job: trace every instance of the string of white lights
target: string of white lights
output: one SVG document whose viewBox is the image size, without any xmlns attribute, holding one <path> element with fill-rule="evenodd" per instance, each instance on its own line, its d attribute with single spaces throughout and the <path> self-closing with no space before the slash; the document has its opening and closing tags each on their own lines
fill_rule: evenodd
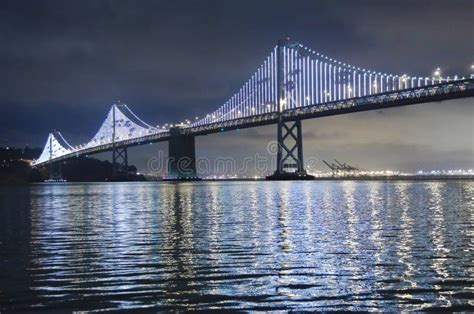
<svg viewBox="0 0 474 314">
<path fill-rule="evenodd" d="M 278 84 L 277 79 L 279 46 L 276 46 L 254 73 L 235 94 L 216 110 L 200 119 L 196 117 L 194 122 L 187 120 L 179 125 L 183 127 L 193 127 L 276 112 L 280 103 L 282 110 L 291 109 L 348 99 L 439 84 L 464 79 L 464 77 L 442 77 L 439 67 L 430 77 L 388 74 L 365 69 L 341 62 L 299 44 L 283 45 L 281 63 L 283 67 L 282 72 L 283 98 L 278 101 Z M 60 144 L 54 134 L 50 134 L 42 153 L 34 165 L 73 152 L 79 152 L 84 149 L 126 140 L 139 138 L 148 135 L 166 132 L 174 125 L 166 123 L 161 128 L 152 126 L 143 121 L 125 104 L 118 106 L 114 104 L 108 113 L 106 118 L 97 132 L 89 142 L 74 147 L 67 142 L 59 132 L 55 132 L 64 145 Z"/>
</svg>

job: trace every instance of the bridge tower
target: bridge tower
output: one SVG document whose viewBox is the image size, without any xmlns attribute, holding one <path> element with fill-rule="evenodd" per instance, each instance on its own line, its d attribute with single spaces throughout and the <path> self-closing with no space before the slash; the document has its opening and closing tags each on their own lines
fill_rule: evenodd
<svg viewBox="0 0 474 314">
<path fill-rule="evenodd" d="M 168 180 L 184 181 L 199 180 L 196 170 L 195 149 L 195 138 L 193 135 L 183 134 L 181 127 L 170 128 L 170 137 L 168 143 L 168 152 L 169 156 L 168 167 Z"/>
<path fill-rule="evenodd" d="M 128 180 L 129 176 L 128 159 L 127 148 L 125 147 L 120 148 L 116 146 L 115 142 L 116 136 L 116 129 L 115 131 L 116 123 L 116 106 L 114 103 L 112 111 L 113 117 L 112 141 L 112 180 Z"/>
<path fill-rule="evenodd" d="M 62 174 L 62 162 L 60 161 L 54 162 L 52 161 L 53 157 L 53 136 L 50 136 L 49 141 L 49 153 L 50 157 L 49 172 L 49 181 L 55 182 L 56 181 L 63 181 Z"/>
<path fill-rule="evenodd" d="M 277 142 L 278 146 L 277 155 L 277 168 L 273 175 L 267 176 L 266 180 L 311 180 L 315 178 L 307 174 L 304 168 L 303 149 L 302 124 L 300 119 L 294 120 L 284 120 L 283 113 L 286 104 L 290 101 L 287 97 L 286 93 L 288 86 L 284 82 L 285 73 L 284 62 L 284 47 L 289 47 L 297 49 L 297 43 L 293 47 L 288 39 L 278 40 L 277 53 L 277 108 L 278 112 L 277 135 Z"/>
</svg>

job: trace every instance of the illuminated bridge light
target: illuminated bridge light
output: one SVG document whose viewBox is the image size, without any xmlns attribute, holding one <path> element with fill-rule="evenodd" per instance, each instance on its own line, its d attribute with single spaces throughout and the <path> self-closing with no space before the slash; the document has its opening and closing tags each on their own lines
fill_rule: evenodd
<svg viewBox="0 0 474 314">
<path fill-rule="evenodd" d="M 217 131 L 226 129 L 221 126 L 233 123 L 233 129 L 247 122 L 234 120 L 252 116 L 262 121 L 266 119 L 274 119 L 279 110 L 284 110 L 289 114 L 295 114 L 293 109 L 297 109 L 301 112 L 319 112 L 331 109 L 325 105 L 333 101 L 342 102 L 347 99 L 360 98 L 357 102 L 341 103 L 339 108 L 352 106 L 356 103 L 364 103 L 364 97 L 376 94 L 384 102 L 383 93 L 394 93 L 407 88 L 418 89 L 437 84 L 449 85 L 460 81 L 458 75 L 441 78 L 441 69 L 437 68 L 430 76 L 412 76 L 369 70 L 336 60 L 299 44 L 289 44 L 274 47 L 249 78 L 230 98 L 212 112 L 201 116 L 195 116 L 193 121 L 186 119 L 178 126 L 193 131 L 206 128 Z M 66 158 L 71 155 L 83 155 L 96 151 L 99 147 L 131 141 L 135 144 L 146 137 L 162 135 L 166 137 L 169 130 L 175 125 L 167 123 L 154 126 L 147 124 L 131 111 L 128 105 L 116 101 L 111 108 L 102 124 L 91 140 L 86 143 L 71 146 L 56 132 L 51 133 L 40 157 L 31 164 L 36 165 L 45 164 L 59 158 Z M 406 93 L 400 93 L 398 97 L 411 97 Z M 474 64 L 470 64 L 470 70 L 474 71 Z M 434 89 L 429 92 L 436 93 L 439 89 Z M 281 51 L 283 58 L 278 57 Z M 217 123 L 219 126 L 210 126 Z"/>
</svg>

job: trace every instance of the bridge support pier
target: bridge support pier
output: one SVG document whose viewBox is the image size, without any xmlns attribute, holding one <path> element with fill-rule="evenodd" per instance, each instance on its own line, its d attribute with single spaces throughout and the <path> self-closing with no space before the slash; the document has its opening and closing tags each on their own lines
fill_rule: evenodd
<svg viewBox="0 0 474 314">
<path fill-rule="evenodd" d="M 278 141 L 277 164 L 277 169 L 273 175 L 267 176 L 266 180 L 310 180 L 314 179 L 314 176 L 308 175 L 304 167 L 303 150 L 302 125 L 300 120 L 284 122 L 281 119 L 278 124 Z"/>
<path fill-rule="evenodd" d="M 58 161 L 59 162 L 51 162 L 49 165 L 49 180 L 47 181 L 56 182 L 60 182 L 64 181 L 62 177 L 62 162 Z"/>
<path fill-rule="evenodd" d="M 168 150 L 169 154 L 168 167 L 168 176 L 167 180 L 180 181 L 187 181 L 200 180 L 197 176 L 196 168 L 195 147 L 195 137 L 191 135 L 182 134 L 181 129 L 177 127 L 170 129 L 170 138 L 168 142 Z"/>
<path fill-rule="evenodd" d="M 112 179 L 115 180 L 128 180 L 129 178 L 128 158 L 127 149 L 126 147 L 122 148 L 118 148 L 114 147 L 112 151 L 112 167 L 113 165 L 112 172 Z"/>
</svg>

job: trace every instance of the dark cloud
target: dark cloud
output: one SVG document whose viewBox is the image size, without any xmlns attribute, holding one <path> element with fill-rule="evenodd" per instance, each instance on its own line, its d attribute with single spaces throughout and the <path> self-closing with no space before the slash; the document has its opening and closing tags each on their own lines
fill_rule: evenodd
<svg viewBox="0 0 474 314">
<path fill-rule="evenodd" d="M 351 1 L 119 1 L 86 0 L 80 1 L 49 1 L 5 0 L 0 3 L 0 109 L 0 145 L 42 145 L 50 129 L 59 129 L 74 143 L 80 143 L 93 136 L 113 101 L 120 99 L 130 104 L 134 111 L 150 123 L 155 124 L 203 115 L 224 102 L 254 71 L 281 37 L 290 36 L 310 47 L 348 63 L 384 72 L 429 75 L 434 68 L 441 67 L 445 74 L 467 73 L 474 54 L 472 21 L 474 13 L 472 1 L 377 1 L 373 0 Z M 462 132 L 448 131 L 455 141 L 438 143 L 435 150 L 463 151 L 463 147 L 472 145 L 473 124 L 465 119 L 472 114 L 472 100 L 417 106 L 416 114 L 409 108 L 312 120 L 304 123 L 307 152 L 317 143 L 340 144 L 361 143 L 361 135 L 369 142 L 379 140 L 385 143 L 422 145 L 427 140 L 416 134 L 425 134 L 427 124 L 414 120 L 412 116 L 440 121 L 443 115 L 450 115 L 452 122 L 463 121 Z M 199 152 L 210 154 L 222 148 L 227 152 L 241 145 L 240 151 L 261 151 L 265 141 L 274 138 L 274 127 L 266 127 L 201 138 Z M 367 126 L 378 119 L 414 131 L 410 139 L 402 138 L 382 124 L 376 131 L 368 132 Z M 400 152 L 406 153 L 409 161 L 413 148 L 399 146 Z M 137 150 L 137 155 L 148 153 L 152 148 Z M 144 157 L 137 157 L 137 162 L 143 163 Z M 347 159 L 357 158 L 348 152 Z"/>
</svg>

